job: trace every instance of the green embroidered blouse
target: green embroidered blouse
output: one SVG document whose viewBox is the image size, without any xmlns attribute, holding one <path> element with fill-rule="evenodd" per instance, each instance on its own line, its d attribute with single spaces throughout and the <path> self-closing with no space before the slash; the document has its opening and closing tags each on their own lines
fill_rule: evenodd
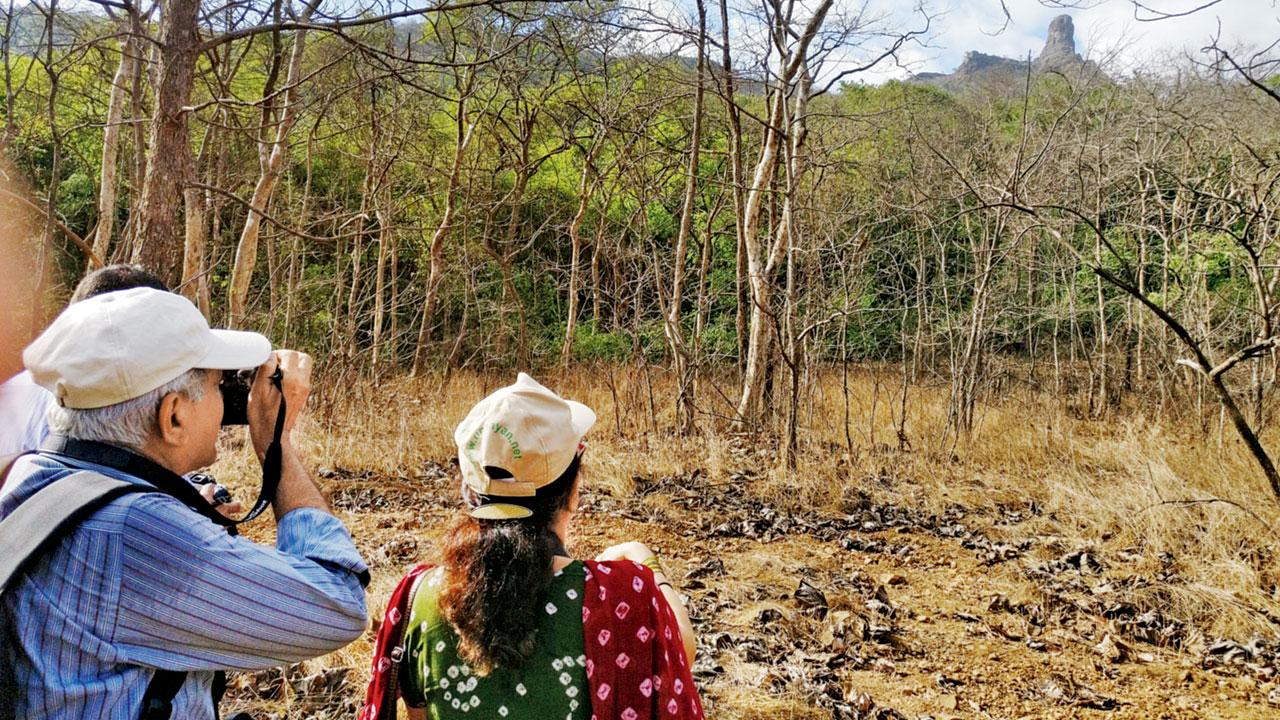
<svg viewBox="0 0 1280 720">
<path fill-rule="evenodd" d="M 456 654 L 457 636 L 439 609 L 438 596 L 443 589 L 444 568 L 436 568 L 423 576 L 412 607 L 405 638 L 405 654 L 400 666 L 401 693 L 407 705 L 427 708 L 427 716 L 433 720 L 456 720 L 464 718 L 522 718 L 588 720 L 591 710 L 583 644 L 582 613 L 585 569 L 577 560 L 556 574 L 547 594 L 535 654 L 518 670 L 495 667 L 488 676 L 480 677 Z"/>
</svg>

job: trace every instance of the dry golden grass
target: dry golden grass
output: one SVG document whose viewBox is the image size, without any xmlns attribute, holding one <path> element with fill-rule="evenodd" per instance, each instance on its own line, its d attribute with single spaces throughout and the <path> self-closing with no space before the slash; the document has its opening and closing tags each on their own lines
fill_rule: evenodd
<svg viewBox="0 0 1280 720">
<path fill-rule="evenodd" d="M 634 478 L 687 477 L 696 470 L 706 482 L 734 485 L 781 508 L 835 512 L 855 492 L 879 501 L 938 513 L 955 503 L 992 519 L 991 534 L 1040 539 L 1025 564 L 1074 548 L 1094 547 L 1134 557 L 1128 571 L 1152 578 L 1160 571 L 1177 573 L 1180 583 L 1152 582 L 1132 597 L 1190 625 L 1198 634 L 1246 639 L 1254 633 L 1277 634 L 1270 617 L 1280 618 L 1280 540 L 1275 533 L 1280 507 L 1244 449 L 1232 438 L 1205 437 L 1136 408 L 1116 410 L 1105 420 L 1082 419 L 1070 412 L 1064 399 L 1019 389 L 983 404 L 972 436 L 944 445 L 947 386 L 911 387 L 906 405 L 906 446 L 898 448 L 899 375 L 890 368 L 853 373 L 848 402 L 854 453 L 846 451 L 845 399 L 839 370 L 823 371 L 806 383 L 796 470 L 786 470 L 775 442 L 733 433 L 724 418 L 732 411 L 714 387 L 703 384 L 698 434 L 684 439 L 671 434 L 673 386 L 662 370 L 606 367 L 536 374 L 547 386 L 595 408 L 600 419 L 591 434 L 587 482 L 595 490 L 623 498 L 631 492 Z M 316 407 L 304 423 L 305 447 L 316 467 L 374 472 L 374 484 L 417 477 L 452 456 L 452 429 L 476 400 L 514 377 L 460 373 L 444 377 L 318 387 Z M 389 538 L 411 535 L 420 539 L 416 557 L 429 559 L 454 501 L 452 479 L 432 484 L 444 506 L 394 517 L 342 514 L 374 568 L 369 611 L 377 617 L 404 565 L 378 556 Z M 724 718 L 823 718 L 788 694 L 761 696 L 757 668 L 725 664 L 727 682 L 714 702 Z M 725 581 L 724 595 L 747 598 L 747 586 L 787 586 L 797 562 L 774 563 L 771 555 L 788 551 L 784 545 L 754 554 Z M 321 661 L 364 670 L 370 648 L 365 639 Z M 746 624 L 770 601 L 748 602 L 719 620 L 729 625 Z M 217 471 L 228 476 L 251 471 L 243 451 L 224 461 Z M 997 523 L 1001 508 L 1036 509 L 1014 528 Z M 257 707 L 282 711 L 287 697 Z M 627 539 L 594 537 L 584 547 Z M 732 384 L 725 380 L 722 394 L 733 396 Z M 738 479 L 743 470 L 755 471 L 753 479 Z"/>
<path fill-rule="evenodd" d="M 947 387 L 910 388 L 905 428 L 911 451 L 885 450 L 896 444 L 899 379 L 893 371 L 853 373 L 849 401 L 855 457 L 845 456 L 844 397 L 839 373 L 832 369 L 806 384 L 809 395 L 802 417 L 800 454 L 796 471 L 785 470 L 776 449 L 753 457 L 759 477 L 745 489 L 787 507 L 835 507 L 847 487 L 938 512 L 952 502 L 976 509 L 1037 504 L 1043 511 L 1020 531 L 1061 536 L 1065 545 L 1105 542 L 1155 558 L 1164 551 L 1173 554 L 1178 572 L 1193 581 L 1167 598 L 1183 616 L 1204 615 L 1213 633 L 1240 636 L 1265 629 L 1255 611 L 1264 607 L 1280 616 L 1277 520 L 1280 508 L 1246 450 L 1232 438 L 1205 437 L 1135 410 L 1118 410 L 1119 417 L 1098 420 L 1075 418 L 1060 399 L 1022 390 L 983 405 L 974 433 L 954 448 L 938 446 L 946 416 Z M 595 408 L 600 419 L 590 436 L 590 480 L 595 486 L 626 494 L 633 476 L 659 477 L 701 471 L 715 483 L 744 466 L 723 418 L 731 409 L 715 390 L 703 387 L 704 417 L 694 438 L 673 437 L 672 382 L 660 369 L 604 368 L 538 374 L 544 383 Z M 426 461 L 446 461 L 453 453 L 452 429 L 473 403 L 511 378 L 454 372 L 444 387 L 441 376 L 317 390 L 327 397 L 326 412 L 315 413 L 305 430 L 314 464 L 410 476 Z M 733 386 L 723 381 L 722 394 L 732 396 Z"/>
</svg>

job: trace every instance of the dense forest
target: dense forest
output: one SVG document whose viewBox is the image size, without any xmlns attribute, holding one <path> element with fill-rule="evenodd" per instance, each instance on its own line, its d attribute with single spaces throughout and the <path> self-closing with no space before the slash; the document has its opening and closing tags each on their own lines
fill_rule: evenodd
<svg viewBox="0 0 1280 720">
<path fill-rule="evenodd" d="M 1135 394 L 1170 412 L 1194 408 L 1204 423 L 1222 408 L 1280 493 L 1280 479 L 1258 440 L 1277 381 L 1278 88 L 1268 54 L 1220 47 L 1119 72 L 1106 56 L 1061 63 L 1013 63 L 983 81 L 863 83 L 865 72 L 895 63 L 902 48 L 922 40 L 934 20 L 923 10 L 905 19 L 832 2 L 688 3 L 665 16 L 607 2 L 330 3 L 323 0 L 8 2 L 0 23 L 5 101 L 2 145 L 34 191 L 28 204 L 42 230 L 31 242 L 52 309 L 81 274 L 103 262 L 132 261 L 157 269 L 220 324 L 264 330 L 280 343 L 312 350 L 349 377 L 452 368 L 576 365 L 602 360 L 665 366 L 677 378 L 672 428 L 687 431 L 702 413 L 795 436 L 795 418 L 813 368 L 895 360 L 907 385 L 924 379 L 950 384 L 949 433 L 961 438 L 972 426 L 975 404 L 1011 381 L 1078 398 L 1084 414 L 1097 418 Z M 739 392 L 725 413 L 700 399 L 701 374 L 734 371 Z"/>
</svg>

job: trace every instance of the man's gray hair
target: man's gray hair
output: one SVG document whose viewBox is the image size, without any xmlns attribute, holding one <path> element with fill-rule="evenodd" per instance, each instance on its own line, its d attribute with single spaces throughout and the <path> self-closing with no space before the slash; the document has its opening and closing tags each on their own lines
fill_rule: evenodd
<svg viewBox="0 0 1280 720">
<path fill-rule="evenodd" d="M 142 449 L 157 430 L 157 411 L 160 401 L 169 393 L 180 393 L 194 402 L 199 402 L 207 390 L 207 369 L 192 369 L 175 379 L 147 393 L 123 402 L 99 408 L 77 409 L 52 406 L 48 413 L 49 432 L 77 439 L 102 442 L 137 450 Z"/>
</svg>

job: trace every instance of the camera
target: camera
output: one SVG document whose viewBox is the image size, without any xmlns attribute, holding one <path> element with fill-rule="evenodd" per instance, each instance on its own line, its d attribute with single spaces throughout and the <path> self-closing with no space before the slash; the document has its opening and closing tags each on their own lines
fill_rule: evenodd
<svg viewBox="0 0 1280 720">
<path fill-rule="evenodd" d="M 256 368 L 246 370 L 224 370 L 219 386 L 223 399 L 223 413 L 221 426 L 248 425 L 247 411 L 249 394 L 256 372 Z"/>
<path fill-rule="evenodd" d="M 222 395 L 224 409 L 221 426 L 249 425 L 247 414 L 250 390 L 255 381 L 257 368 L 236 370 L 224 370 L 218 387 Z M 282 389 L 283 370 L 278 366 L 269 378 L 278 391 Z"/>
</svg>

